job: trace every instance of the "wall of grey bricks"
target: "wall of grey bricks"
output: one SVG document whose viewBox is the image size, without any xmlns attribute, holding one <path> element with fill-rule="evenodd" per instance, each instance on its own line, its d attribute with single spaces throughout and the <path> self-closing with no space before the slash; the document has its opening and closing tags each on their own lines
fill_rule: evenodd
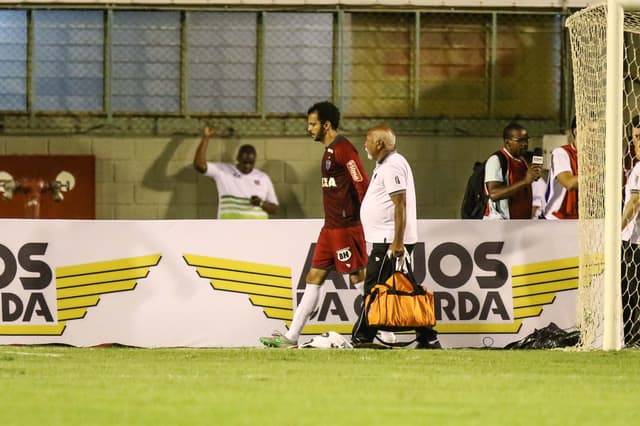
<svg viewBox="0 0 640 426">
<path fill-rule="evenodd" d="M 196 135 L 145 138 L 139 137 L 35 136 L 0 136 L 0 155 L 94 155 L 96 159 L 96 215 L 98 219 L 200 219 L 215 218 L 217 210 L 217 195 L 215 183 L 193 169 L 192 160 L 200 138 Z M 419 137 L 398 135 L 398 150 L 407 157 L 413 168 L 417 190 L 418 216 L 424 219 L 458 219 L 461 198 L 474 161 L 483 160 L 502 145 L 501 137 Z M 245 143 L 254 144 L 258 153 L 257 167 L 267 172 L 273 180 L 281 206 L 276 218 L 319 218 L 323 216 L 320 182 L 320 161 L 324 146 L 307 138 L 253 138 L 231 137 L 213 139 L 209 146 L 208 160 L 213 161 L 234 161 L 236 148 Z M 358 149 L 368 172 L 373 169 L 374 163 L 366 158 L 363 147 L 364 135 L 348 135 Z M 529 149 L 541 145 L 541 139 L 533 138 Z"/>
</svg>

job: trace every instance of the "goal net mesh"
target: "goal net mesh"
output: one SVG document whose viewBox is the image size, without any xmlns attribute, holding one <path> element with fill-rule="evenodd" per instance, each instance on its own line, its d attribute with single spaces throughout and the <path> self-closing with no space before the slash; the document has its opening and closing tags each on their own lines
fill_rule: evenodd
<svg viewBox="0 0 640 426">
<path fill-rule="evenodd" d="M 578 139 L 579 208 L 580 264 L 577 323 L 581 334 L 579 348 L 601 348 L 604 328 L 604 232 L 620 232 L 620 230 L 606 230 L 604 220 L 605 166 L 607 40 L 607 5 L 597 5 L 580 11 L 567 20 L 571 43 Z M 631 137 L 633 117 L 640 113 L 640 12 L 625 12 L 624 22 L 623 77 L 623 137 L 621 141 L 623 156 L 623 174 L 620 178 L 620 191 L 624 191 L 627 177 L 636 161 Z M 622 283 L 622 299 L 621 304 L 626 346 L 640 342 L 640 330 L 634 328 L 640 308 L 637 281 L 636 277 L 635 286 Z M 633 252 L 637 246 L 623 244 L 622 258 L 632 261 L 622 263 L 622 274 L 634 278 L 640 274 L 640 264 L 635 263 L 632 259 L 640 259 L 640 253 Z"/>
</svg>

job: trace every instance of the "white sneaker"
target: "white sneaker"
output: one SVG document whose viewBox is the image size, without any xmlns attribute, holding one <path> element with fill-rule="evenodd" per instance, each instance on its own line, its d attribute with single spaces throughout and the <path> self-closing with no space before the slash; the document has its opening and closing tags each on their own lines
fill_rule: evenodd
<svg viewBox="0 0 640 426">
<path fill-rule="evenodd" d="M 397 342 L 397 338 L 394 332 L 388 331 L 379 330 L 377 333 L 377 337 L 384 343 L 393 344 Z"/>
</svg>

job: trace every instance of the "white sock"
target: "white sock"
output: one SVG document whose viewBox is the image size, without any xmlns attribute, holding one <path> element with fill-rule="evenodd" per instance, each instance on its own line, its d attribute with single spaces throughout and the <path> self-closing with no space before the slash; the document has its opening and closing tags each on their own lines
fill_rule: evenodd
<svg viewBox="0 0 640 426">
<path fill-rule="evenodd" d="M 317 300 L 317 302 L 310 315 L 310 317 L 314 317 L 313 316 L 318 314 L 320 310 L 326 294 L 326 289 L 325 285 L 321 285 L 320 288 L 319 294 Z"/>
<path fill-rule="evenodd" d="M 364 282 L 359 282 L 355 284 L 354 283 L 354 287 L 358 290 L 359 294 L 363 295 L 364 293 Z"/>
<path fill-rule="evenodd" d="M 286 338 L 297 342 L 301 332 L 310 317 L 318 302 L 321 288 L 321 286 L 307 283 L 305 290 L 300 303 L 295 310 L 292 322 L 289 330 L 285 335 Z"/>
</svg>

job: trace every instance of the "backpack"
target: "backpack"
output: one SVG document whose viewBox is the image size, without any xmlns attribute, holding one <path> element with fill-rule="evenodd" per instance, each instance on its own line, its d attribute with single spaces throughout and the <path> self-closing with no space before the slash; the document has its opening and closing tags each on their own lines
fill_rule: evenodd
<svg viewBox="0 0 640 426">
<path fill-rule="evenodd" d="M 475 161 L 472 173 L 468 179 L 461 207 L 461 219 L 482 219 L 484 215 L 487 203 L 489 198 L 484 189 L 485 168 L 486 160 L 483 162 Z M 507 166 L 507 159 L 503 153 L 499 150 L 492 154 L 499 158 L 503 175 L 503 181 L 506 182 Z"/>
</svg>

